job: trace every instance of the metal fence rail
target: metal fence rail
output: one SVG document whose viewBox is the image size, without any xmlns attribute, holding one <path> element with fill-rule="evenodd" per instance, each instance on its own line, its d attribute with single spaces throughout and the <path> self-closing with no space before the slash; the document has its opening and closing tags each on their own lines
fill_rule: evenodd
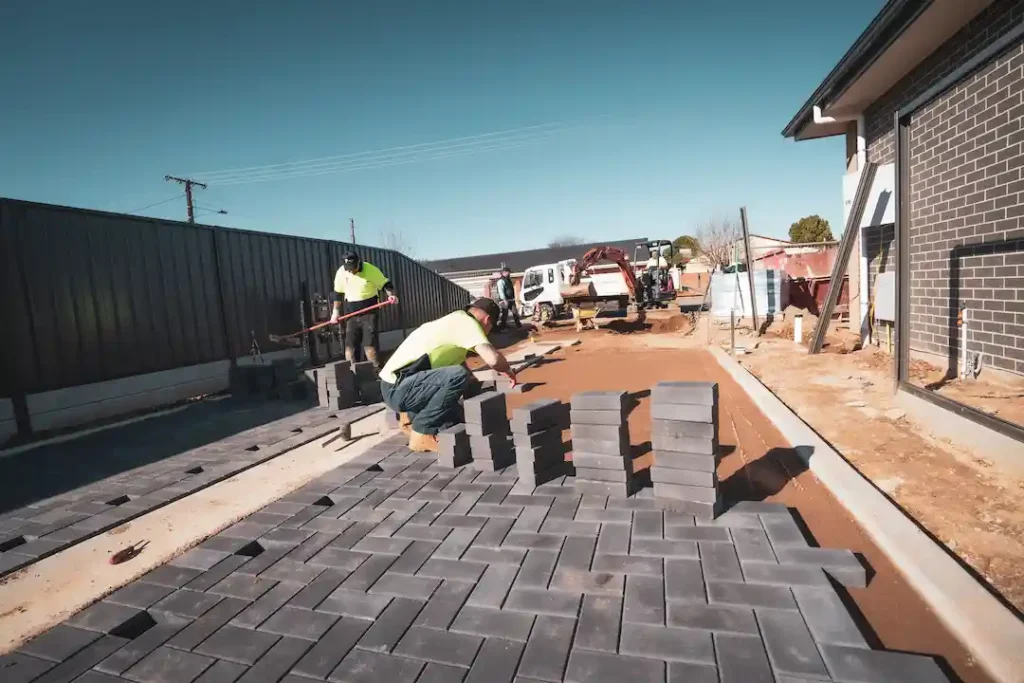
<svg viewBox="0 0 1024 683">
<path fill-rule="evenodd" d="M 304 282 L 312 292 L 327 296 L 344 253 L 354 247 L 364 259 L 380 267 L 396 284 L 402 305 L 382 312 L 379 330 L 385 332 L 414 327 L 466 304 L 470 293 L 403 255 L 383 249 L 332 241 L 199 225 L 4 199 L 0 199 L 0 284 L 4 291 L 0 313 L 3 333 L 0 348 L 0 397 L 8 398 L 247 355 L 252 330 L 264 351 L 275 350 L 268 335 L 292 332 L 300 327 L 299 306 Z"/>
</svg>

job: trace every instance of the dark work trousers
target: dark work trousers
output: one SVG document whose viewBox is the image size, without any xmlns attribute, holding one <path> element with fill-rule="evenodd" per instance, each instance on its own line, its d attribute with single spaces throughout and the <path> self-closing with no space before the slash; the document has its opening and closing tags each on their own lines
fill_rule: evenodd
<svg viewBox="0 0 1024 683">
<path fill-rule="evenodd" d="M 374 351 L 377 349 L 377 334 L 378 310 L 371 313 L 352 317 L 345 321 L 345 347 L 354 351 L 361 345 Z M 375 297 L 357 302 L 344 301 L 344 314 L 350 314 L 365 309 L 378 303 L 378 299 Z M 370 353 L 366 353 L 368 359 L 370 359 Z M 376 358 L 375 352 L 372 357 Z"/>
<path fill-rule="evenodd" d="M 502 300 L 498 302 L 501 313 L 499 321 L 497 326 L 499 330 L 506 328 L 508 314 L 511 309 L 513 319 L 517 327 L 521 327 L 521 323 L 519 317 L 517 308 L 514 301 Z"/>
<path fill-rule="evenodd" d="M 468 384 L 470 373 L 464 366 L 459 365 L 421 371 L 399 379 L 395 386 L 381 379 L 381 386 L 384 403 L 393 411 L 407 413 L 412 422 L 412 430 L 419 434 L 436 435 L 439 431 L 464 421 L 464 413 L 459 402 Z"/>
</svg>

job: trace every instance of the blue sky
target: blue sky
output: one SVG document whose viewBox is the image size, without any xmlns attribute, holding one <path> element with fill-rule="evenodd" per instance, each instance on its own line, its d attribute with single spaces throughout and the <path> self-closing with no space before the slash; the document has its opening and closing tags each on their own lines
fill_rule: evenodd
<svg viewBox="0 0 1024 683">
<path fill-rule="evenodd" d="M 732 213 L 745 203 L 754 233 L 783 236 L 798 217 L 818 212 L 840 232 L 843 143 L 840 138 L 796 144 L 781 137 L 781 129 L 883 4 L 883 0 L 836 3 L 805 0 L 698 3 L 675 0 L 450 1 L 350 2 L 208 0 L 155 3 L 132 0 L 5 0 L 0 5 L 0 196 L 125 212 L 174 197 L 180 190 L 162 177 L 279 164 L 361 153 L 366 155 L 260 171 L 266 182 L 251 182 L 254 171 L 212 176 L 209 189 L 197 191 L 198 206 L 229 211 L 225 216 L 201 211 L 199 221 L 253 229 L 347 240 L 349 217 L 356 219 L 358 241 L 379 245 L 387 232 L 403 235 L 417 258 L 433 258 L 540 246 L 565 233 L 596 241 L 639 236 L 674 238 L 715 214 Z M 184 219 L 183 198 L 140 211 L 146 216 Z M 395 153 L 381 150 L 446 141 Z M 311 167 L 318 173 L 281 173 Z"/>
</svg>

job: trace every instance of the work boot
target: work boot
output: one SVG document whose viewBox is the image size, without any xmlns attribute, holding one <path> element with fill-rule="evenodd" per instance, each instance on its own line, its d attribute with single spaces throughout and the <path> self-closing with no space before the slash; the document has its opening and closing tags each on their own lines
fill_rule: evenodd
<svg viewBox="0 0 1024 683">
<path fill-rule="evenodd" d="M 414 452 L 425 452 L 438 453 L 438 441 L 436 435 L 421 434 L 410 429 L 409 449 Z"/>
<path fill-rule="evenodd" d="M 412 422 L 407 413 L 401 412 L 399 415 L 399 429 L 407 435 L 412 435 L 412 430 L 411 426 Z"/>
<path fill-rule="evenodd" d="M 351 364 L 355 364 L 355 351 L 354 347 L 346 346 L 344 356 L 345 354 L 345 360 Z"/>
<path fill-rule="evenodd" d="M 378 353 L 376 348 L 366 346 L 368 347 L 364 347 L 364 353 L 368 361 L 372 363 L 375 373 L 379 374 L 380 369 L 380 365 L 378 359 Z"/>
</svg>

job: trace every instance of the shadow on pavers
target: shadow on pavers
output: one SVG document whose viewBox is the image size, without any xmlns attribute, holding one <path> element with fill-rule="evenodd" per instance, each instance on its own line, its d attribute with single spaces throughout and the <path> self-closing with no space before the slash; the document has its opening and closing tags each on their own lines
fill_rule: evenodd
<svg viewBox="0 0 1024 683">
<path fill-rule="evenodd" d="M 32 449 L 0 458 L 0 513 L 5 513 L 139 467 L 151 464 L 215 442 L 247 430 L 297 414 L 315 406 L 316 398 L 300 400 L 267 400 L 230 397 L 219 401 L 193 403 L 179 411 L 100 431 L 67 441 L 42 445 Z"/>
<path fill-rule="evenodd" d="M 768 450 L 760 457 L 747 463 L 720 483 L 722 495 L 727 501 L 738 501 L 742 500 L 761 501 L 779 493 L 791 480 L 808 469 L 807 459 L 801 456 L 796 448 L 786 448 L 776 447 Z"/>
</svg>

